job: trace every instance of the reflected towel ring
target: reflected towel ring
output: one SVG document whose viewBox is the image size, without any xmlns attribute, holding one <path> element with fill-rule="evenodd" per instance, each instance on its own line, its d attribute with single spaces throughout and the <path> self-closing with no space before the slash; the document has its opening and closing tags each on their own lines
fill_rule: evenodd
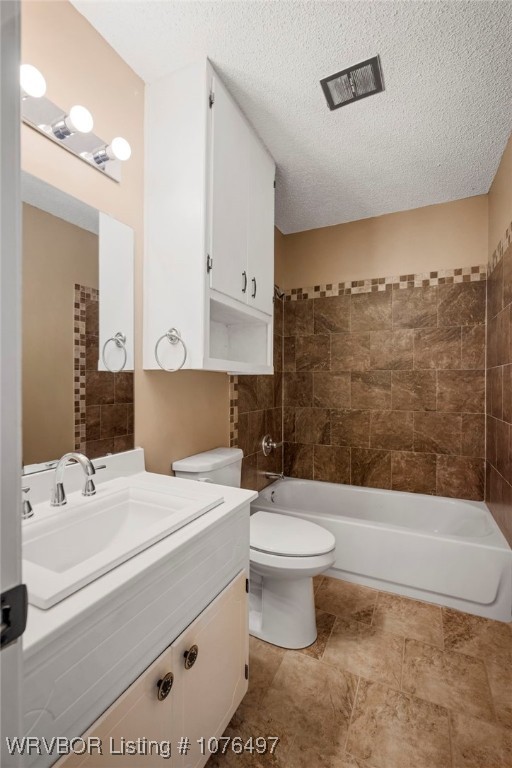
<svg viewBox="0 0 512 768">
<path fill-rule="evenodd" d="M 121 372 L 124 368 L 126 364 L 127 360 L 126 339 L 126 335 L 121 332 L 117 332 L 114 336 L 107 339 L 104 344 L 102 350 L 102 361 L 105 367 L 109 372 L 114 373 Z M 124 354 L 123 362 L 120 368 L 116 369 L 111 369 L 108 365 L 106 361 L 105 352 L 107 346 L 110 342 L 114 342 L 117 348 L 122 349 Z"/>
<path fill-rule="evenodd" d="M 183 368 L 187 358 L 187 348 L 181 336 L 176 328 L 171 328 L 158 339 L 155 345 L 155 357 L 158 364 L 162 370 L 169 372 L 174 372 Z M 170 344 L 175 345 L 181 343 L 183 350 L 183 358 L 180 365 L 175 368 L 166 368 L 161 362 L 158 355 L 158 348 L 160 344 L 164 339 L 168 340 Z"/>
</svg>

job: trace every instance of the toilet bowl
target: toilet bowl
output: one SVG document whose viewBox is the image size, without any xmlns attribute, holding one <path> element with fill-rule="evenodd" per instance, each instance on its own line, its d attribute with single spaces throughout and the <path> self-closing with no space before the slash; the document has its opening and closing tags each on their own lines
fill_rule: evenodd
<svg viewBox="0 0 512 768">
<path fill-rule="evenodd" d="M 333 566 L 335 559 L 335 538 L 331 533 L 317 524 L 287 515 L 257 510 L 251 514 L 250 527 L 250 597 L 249 630 L 250 634 L 275 645 L 291 649 L 307 647 L 316 641 L 317 634 L 314 602 L 313 577 Z M 235 448 L 217 448 L 173 463 L 172 467 L 177 477 L 240 487 L 241 467 L 243 452 Z"/>
<path fill-rule="evenodd" d="M 256 511 L 251 517 L 250 540 L 250 558 L 251 578 L 249 630 L 251 634 L 273 644 L 286 648 L 295 649 L 306 647 L 314 643 L 317 637 L 313 584 L 313 577 L 325 571 L 335 563 L 335 540 L 332 534 L 316 524 L 296 518 L 275 513 Z"/>
</svg>

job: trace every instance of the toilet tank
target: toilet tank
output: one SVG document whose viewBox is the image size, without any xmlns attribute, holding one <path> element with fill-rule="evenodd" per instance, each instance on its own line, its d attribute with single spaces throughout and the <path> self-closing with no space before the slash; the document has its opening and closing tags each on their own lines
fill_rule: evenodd
<svg viewBox="0 0 512 768">
<path fill-rule="evenodd" d="M 173 462 L 172 467 L 176 477 L 180 478 L 213 483 L 234 487 L 240 487 L 243 450 L 236 448 L 217 448 L 212 450 L 201 453 Z"/>
</svg>

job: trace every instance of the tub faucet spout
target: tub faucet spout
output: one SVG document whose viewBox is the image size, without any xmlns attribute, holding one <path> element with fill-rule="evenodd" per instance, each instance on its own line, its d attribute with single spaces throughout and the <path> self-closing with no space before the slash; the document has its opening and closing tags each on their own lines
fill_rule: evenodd
<svg viewBox="0 0 512 768">
<path fill-rule="evenodd" d="M 265 477 L 270 480 L 280 480 L 284 479 L 284 474 L 282 473 L 267 472 L 266 474 L 265 472 Z"/>
</svg>

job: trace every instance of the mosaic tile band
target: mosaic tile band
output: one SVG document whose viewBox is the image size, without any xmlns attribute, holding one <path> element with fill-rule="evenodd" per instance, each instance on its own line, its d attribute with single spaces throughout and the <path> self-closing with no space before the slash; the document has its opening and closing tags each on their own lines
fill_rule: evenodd
<svg viewBox="0 0 512 768">
<path fill-rule="evenodd" d="M 498 244 L 496 248 L 490 257 L 489 262 L 489 273 L 492 272 L 508 248 L 512 243 L 512 221 L 506 230 L 504 235 Z"/>
<path fill-rule="evenodd" d="M 86 306 L 88 301 L 99 301 L 99 293 L 97 289 L 75 284 L 74 289 L 74 342 L 73 346 L 74 350 L 74 450 L 84 452 L 86 448 Z"/>
<path fill-rule="evenodd" d="M 382 277 L 363 280 L 320 285 L 304 288 L 295 288 L 286 290 L 285 301 L 292 301 L 381 291 L 396 290 L 418 287 L 428 287 L 440 285 L 487 280 L 487 265 L 478 265 L 469 267 L 395 276 Z"/>
</svg>

